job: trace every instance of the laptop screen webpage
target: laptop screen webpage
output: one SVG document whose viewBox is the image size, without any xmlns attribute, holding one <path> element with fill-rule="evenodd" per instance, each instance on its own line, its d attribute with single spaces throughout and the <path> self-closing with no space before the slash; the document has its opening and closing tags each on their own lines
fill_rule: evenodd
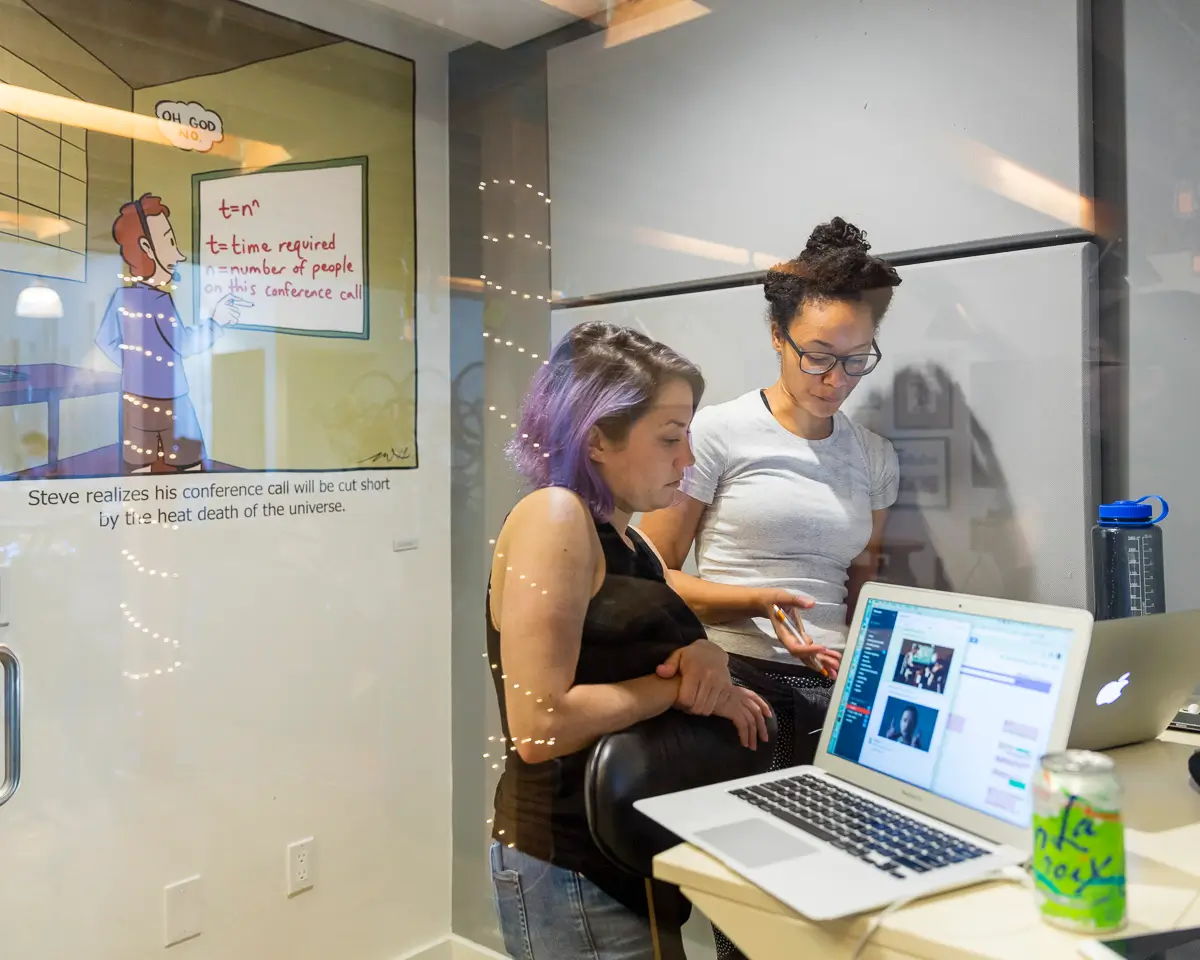
<svg viewBox="0 0 1200 960">
<path fill-rule="evenodd" d="M 1028 826 L 1031 814 L 1033 776 L 1048 744 L 1073 636 L 1072 630 L 876 599 L 870 599 L 866 609 L 827 748 L 830 754 L 905 782 L 1017 826 Z"/>
</svg>

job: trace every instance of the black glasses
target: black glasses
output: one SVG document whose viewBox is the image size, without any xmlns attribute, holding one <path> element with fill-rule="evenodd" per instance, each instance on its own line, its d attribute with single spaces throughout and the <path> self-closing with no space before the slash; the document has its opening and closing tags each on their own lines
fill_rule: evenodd
<svg viewBox="0 0 1200 960">
<path fill-rule="evenodd" d="M 875 369 L 882 357 L 877 342 L 873 340 L 871 353 L 840 356 L 829 353 L 801 350 L 786 331 L 781 331 L 788 343 L 797 354 L 801 371 L 807 374 L 817 376 L 828 374 L 840 361 L 847 376 L 856 378 L 868 375 Z"/>
</svg>

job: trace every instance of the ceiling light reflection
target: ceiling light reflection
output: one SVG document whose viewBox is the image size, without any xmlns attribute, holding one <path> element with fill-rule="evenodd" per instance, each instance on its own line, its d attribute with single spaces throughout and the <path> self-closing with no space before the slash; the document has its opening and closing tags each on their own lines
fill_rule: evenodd
<svg viewBox="0 0 1200 960">
<path fill-rule="evenodd" d="M 1066 225 L 1092 231 L 1096 228 L 1095 207 L 1093 200 L 1014 160 L 983 144 L 964 138 L 958 144 L 969 177 L 986 188 L 1017 203 L 1057 219 Z"/>
<path fill-rule="evenodd" d="M 604 45 L 606 49 L 618 46 L 700 18 L 712 11 L 694 0 L 626 0 L 613 10 L 605 35 Z"/>
<path fill-rule="evenodd" d="M 0 82 L 0 109 L 28 118 L 49 121 L 129 139 L 139 140 L 165 146 L 172 146 L 172 142 L 161 132 L 159 117 L 144 115 Z M 254 170 L 288 161 L 292 156 L 281 146 L 227 135 L 210 149 L 211 154 L 239 161 L 243 170 Z"/>
</svg>

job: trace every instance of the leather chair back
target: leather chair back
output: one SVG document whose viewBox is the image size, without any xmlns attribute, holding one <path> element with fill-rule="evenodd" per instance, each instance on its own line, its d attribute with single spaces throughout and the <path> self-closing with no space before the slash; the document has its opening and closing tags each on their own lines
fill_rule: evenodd
<svg viewBox="0 0 1200 960">
<path fill-rule="evenodd" d="M 769 742 L 752 752 L 741 746 L 734 724 L 721 717 L 696 717 L 671 709 L 664 714 L 602 738 L 592 749 L 585 777 L 586 808 L 591 835 L 603 853 L 616 864 L 642 877 L 652 877 L 652 857 L 680 842 L 678 838 L 634 809 L 638 800 L 766 772 L 770 765 L 777 729 L 774 717 L 767 718 Z"/>
</svg>

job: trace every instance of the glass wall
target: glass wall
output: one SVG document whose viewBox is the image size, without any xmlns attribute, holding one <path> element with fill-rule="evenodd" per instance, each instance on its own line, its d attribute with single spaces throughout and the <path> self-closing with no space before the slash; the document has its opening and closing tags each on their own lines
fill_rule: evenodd
<svg viewBox="0 0 1200 960">
<path fill-rule="evenodd" d="M 489 864 L 497 783 L 510 762 L 485 635 L 489 575 L 506 517 L 526 491 L 508 455 L 531 379 L 579 324 L 604 320 L 664 342 L 703 371 L 702 425 L 742 407 L 816 450 L 838 430 L 864 440 L 857 533 L 831 532 L 833 574 L 817 580 L 834 647 L 860 572 L 891 583 L 1085 608 L 1093 604 L 1089 531 L 1101 501 L 1160 494 L 1171 504 L 1158 580 L 1170 611 L 1200 607 L 1190 570 L 1200 514 L 1191 503 L 1196 298 L 1200 293 L 1197 13 L 1190 0 L 1027 0 L 933 5 L 912 0 L 497 0 L 484 4 L 296 0 L 0 0 L 0 864 L 0 952 L 16 957 L 137 957 L 193 937 L 223 958 L 417 955 L 454 935 L 501 952 Z M 840 217 L 864 232 L 834 227 L 843 244 L 885 261 L 899 281 L 868 345 L 772 338 L 768 270 L 793 271 L 815 228 Z M 794 404 L 802 356 L 858 347 L 879 365 L 814 397 L 830 434 L 778 419 L 772 396 Z M 702 543 L 717 509 L 685 484 L 697 529 L 668 559 L 685 575 L 720 581 Z M 751 542 L 741 546 L 771 570 L 743 567 L 757 591 L 791 581 L 802 550 Z M 801 528 L 785 494 L 752 501 L 780 528 Z M 713 955 L 713 933 L 699 916 L 687 929 L 691 957 Z M 771 637 L 743 610 L 741 636 Z M 730 618 L 699 628 L 728 634 Z"/>
<path fill-rule="evenodd" d="M 1189 4 L 1055 3 L 864 4 L 706 1 L 661 4 L 615 3 L 571 11 L 590 15 L 505 50 L 478 43 L 451 54 L 451 201 L 455 369 L 464 392 L 455 486 L 456 931 L 495 946 L 484 859 L 499 741 L 479 609 L 496 536 L 521 492 L 504 452 L 539 356 L 581 322 L 603 320 L 645 332 L 697 362 L 707 379 L 703 407 L 728 403 L 776 383 L 781 361 L 771 341 L 763 283 L 766 270 L 801 253 L 814 226 L 840 216 L 860 227 L 902 279 L 878 331 L 879 367 L 843 401 L 841 412 L 890 442 L 900 471 L 881 540 L 877 578 L 896 583 L 1085 608 L 1092 604 L 1089 530 L 1101 501 L 1160 493 L 1171 502 L 1164 570 L 1154 571 L 1172 611 L 1200 605 L 1189 575 L 1195 512 L 1188 503 L 1190 308 L 1195 292 L 1196 173 L 1191 168 L 1196 73 L 1187 55 L 1199 27 Z M 690 947 L 700 957 L 711 948 L 699 924 Z M 690 551 L 684 569 L 695 573 L 701 555 Z"/>
<path fill-rule="evenodd" d="M 21 663 L 20 742 L 11 737 L 16 690 L 7 653 L 0 716 L 4 724 L 0 817 L 0 952 L 9 957 L 146 957 L 193 937 L 197 956 L 402 956 L 446 936 L 450 923 L 449 457 L 446 424 L 446 42 L 433 30 L 400 23 L 375 6 L 308 4 L 308 25 L 230 0 L 2 1 L 0 13 L 0 645 Z"/>
</svg>

